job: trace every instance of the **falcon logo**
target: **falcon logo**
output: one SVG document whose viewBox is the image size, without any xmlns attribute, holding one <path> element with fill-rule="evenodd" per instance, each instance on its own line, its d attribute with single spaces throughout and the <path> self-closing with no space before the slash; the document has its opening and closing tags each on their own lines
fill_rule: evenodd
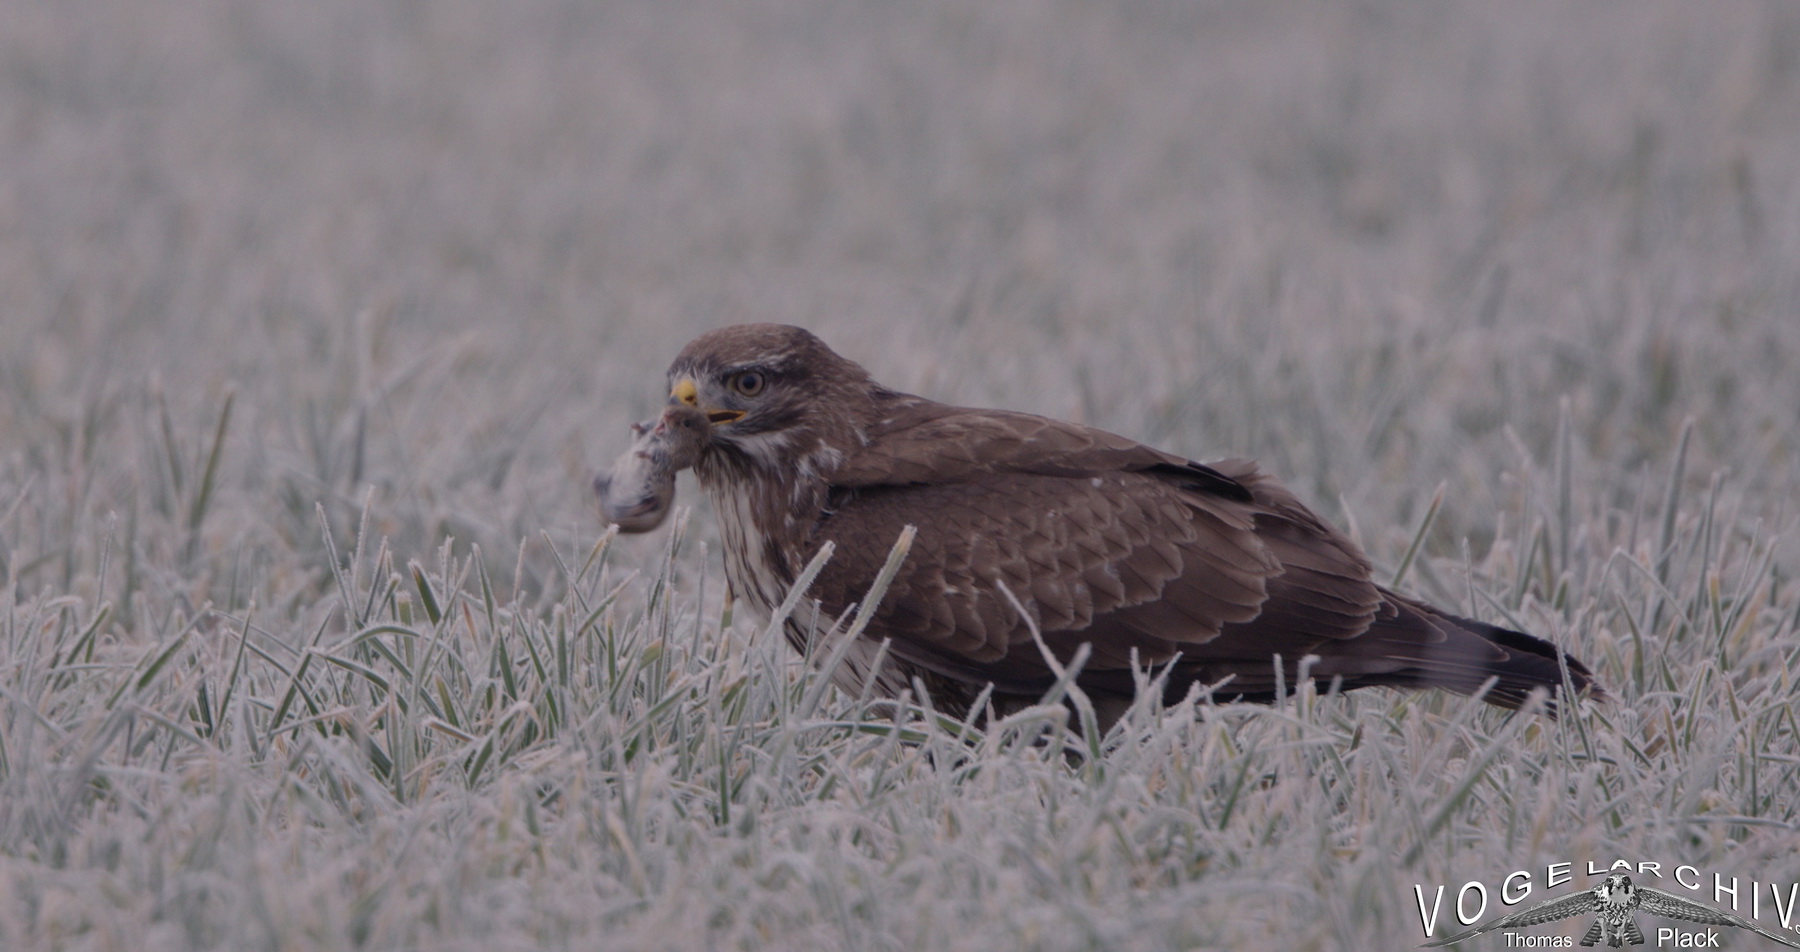
<svg viewBox="0 0 1800 952">
<path fill-rule="evenodd" d="M 1618 948 L 1625 944 L 1642 945 L 1646 941 L 1634 918 L 1635 912 L 1709 925 L 1721 925 L 1750 930 L 1785 946 L 1800 949 L 1800 942 L 1763 929 L 1747 919 L 1662 890 L 1634 884 L 1629 875 L 1613 874 L 1589 890 L 1544 901 L 1516 913 L 1502 916 L 1447 938 L 1426 943 L 1421 947 L 1439 947 L 1454 944 L 1491 931 L 1543 924 L 1591 913 L 1595 921 L 1579 941 L 1582 946 L 1595 946 L 1603 940 L 1608 947 Z M 1669 928 L 1658 933 L 1658 945 L 1672 944 L 1681 947 L 1716 946 L 1716 936 L 1709 930 L 1705 934 L 1679 933 Z"/>
</svg>

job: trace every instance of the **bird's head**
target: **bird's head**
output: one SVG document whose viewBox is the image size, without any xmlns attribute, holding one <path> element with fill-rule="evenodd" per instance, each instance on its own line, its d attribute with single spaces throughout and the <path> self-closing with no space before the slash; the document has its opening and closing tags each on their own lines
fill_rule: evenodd
<svg viewBox="0 0 1800 952">
<path fill-rule="evenodd" d="M 1613 874 L 1594 887 L 1592 891 L 1603 907 L 1635 908 L 1637 904 L 1636 888 L 1629 876 L 1621 874 Z"/>
<path fill-rule="evenodd" d="M 706 457 L 728 456 L 768 469 L 789 470 L 818 455 L 844 454 L 857 445 L 876 389 L 863 367 L 836 354 L 813 334 L 797 326 L 750 324 L 722 328 L 693 339 L 668 368 L 669 403 L 690 405 L 704 412 L 711 425 L 711 440 L 701 464 L 704 476 Z"/>
</svg>

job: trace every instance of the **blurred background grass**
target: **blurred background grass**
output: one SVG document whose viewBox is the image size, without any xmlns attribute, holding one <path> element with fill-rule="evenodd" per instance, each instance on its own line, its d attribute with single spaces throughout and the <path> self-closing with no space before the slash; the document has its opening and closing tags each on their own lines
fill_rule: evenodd
<svg viewBox="0 0 1800 952">
<path fill-rule="evenodd" d="M 1407 937 L 1408 884 L 1496 875 L 1582 847 L 1749 857 L 1743 876 L 1800 878 L 1755 859 L 1794 830 L 1793 574 L 1800 433 L 1800 9 L 1786 2 L 1406 3 L 510 3 L 23 2 L 0 5 L 0 578 L 11 606 L 4 665 L 0 938 L 17 948 L 408 947 L 590 945 L 599 922 L 629 944 L 1005 945 L 1170 947 L 1270 935 L 1297 949 Z M 888 384 L 942 399 L 1073 417 L 1201 458 L 1253 454 L 1395 567 L 1443 487 L 1411 585 L 1482 618 L 1505 612 L 1599 662 L 1626 719 L 1671 710 L 1657 760 L 1622 790 L 1553 757 L 1535 846 L 1522 846 L 1468 805 L 1440 846 L 1405 860 L 1319 831 L 1382 828 L 1374 781 L 1350 807 L 1272 778 L 1273 813 L 1304 829 L 1134 881 L 1130 862 L 1062 857 L 1105 870 L 1074 933 L 1068 897 L 1026 885 L 988 899 L 876 848 L 866 869 L 802 832 L 872 807 L 807 795 L 759 832 L 705 826 L 726 843 L 793 836 L 803 890 L 675 851 L 610 912 L 577 915 L 538 895 L 556 875 L 510 879 L 464 838 L 496 836 L 534 781 L 445 753 L 470 792 L 419 813 L 394 803 L 230 824 L 241 790 L 337 775 L 297 752 L 262 776 L 268 745 L 235 746 L 208 710 L 267 729 L 288 680 L 243 681 L 234 716 L 217 692 L 238 680 L 246 610 L 270 654 L 348 637 L 360 599 L 417 560 L 449 599 L 472 543 L 516 621 L 449 653 L 553 634 L 555 611 L 586 613 L 579 563 L 601 534 L 585 487 L 662 397 L 661 367 L 704 328 L 750 319 L 805 324 Z M 644 571 L 617 599 L 617 631 L 646 634 L 664 611 L 727 645 L 754 629 L 717 630 L 718 567 L 655 536 L 612 547 L 609 582 Z M 932 819 L 957 799 L 930 759 L 910 759 L 931 804 L 887 836 L 944 835 L 922 862 L 1015 854 L 960 842 Z M 1386 720 L 1394 694 L 1334 707 L 1342 743 L 1371 716 L 1393 730 L 1401 760 L 1434 758 L 1442 723 Z M 370 840 L 425 844 L 444 883 L 371 890 Z M 695 922 L 681 911 L 711 878 L 781 914 L 762 924 Z M 161 699 L 139 708 L 46 673 L 71 664 L 71 649 Z M 110 732 L 153 709 L 190 732 L 147 764 Z M 605 740 L 510 734 L 497 701 L 488 726 L 520 755 L 584 757 Z M 1642 814 L 1593 828 L 1576 814 L 1595 783 Z M 867 909 L 838 892 L 848 862 L 873 902 L 920 902 L 919 921 Z M 420 921 L 405 901 L 436 889 L 467 902 L 462 915 Z M 367 502 L 363 589 L 348 594 L 332 569 L 349 565 Z M 106 769 L 148 772 L 125 799 L 90 790 Z M 1247 894 L 1285 909 L 1233 927 L 1222 914 Z M 304 904 L 256 913 L 289 876 L 309 883 Z M 373 717 L 393 701 L 338 685 L 344 709 Z M 638 828 L 569 843 L 609 855 Z M 1749 825 L 1692 825 L 1721 802 Z M 1255 890 L 1282 869 L 1292 908 Z M 1700 754 L 1758 752 L 1726 774 Z M 198 853 L 248 849 L 245 868 Z M 1033 782 L 1074 783 L 1047 760 Z M 1455 718 L 1459 703 L 1426 699 L 1420 709 Z M 39 813 L 82 789 L 60 820 Z"/>
</svg>

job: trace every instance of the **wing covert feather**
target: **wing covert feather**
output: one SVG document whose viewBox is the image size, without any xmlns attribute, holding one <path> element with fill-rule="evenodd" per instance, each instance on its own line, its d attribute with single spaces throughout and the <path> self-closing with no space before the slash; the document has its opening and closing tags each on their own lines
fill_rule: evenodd
<svg viewBox="0 0 1800 952">
<path fill-rule="evenodd" d="M 1637 889 L 1642 909 L 1653 915 L 1711 925 L 1726 925 L 1749 930 L 1789 947 L 1800 948 L 1800 941 L 1763 928 L 1752 921 L 1715 907 L 1711 907 L 1660 889 L 1639 885 Z"/>
<path fill-rule="evenodd" d="M 838 541 L 837 555 L 815 582 L 814 592 L 833 613 L 862 598 L 904 525 L 915 525 L 919 533 L 869 631 L 894 639 L 894 653 L 947 676 L 994 682 L 996 689 L 1030 693 L 1047 687 L 1050 674 L 1026 624 L 1000 590 L 1002 584 L 1027 607 L 1051 649 L 1066 658 L 1085 643 L 1092 648 L 1082 683 L 1130 692 L 1129 668 L 1179 659 L 1185 680 L 1227 678 L 1248 696 L 1274 691 L 1273 656 L 1291 668 L 1308 655 L 1318 656 L 1314 676 L 1360 683 L 1402 683 L 1412 679 L 1472 692 L 1513 655 L 1459 621 L 1378 588 L 1360 549 L 1249 460 L 1228 460 L 1204 466 L 1103 431 L 1025 414 L 965 409 L 897 395 L 889 413 L 870 429 L 866 446 L 832 475 L 832 503 L 812 537 Z M 1522 702 L 1526 691 L 1505 677 L 1491 695 L 1504 704 Z"/>
<path fill-rule="evenodd" d="M 1115 473 L 1083 479 L 1006 473 L 945 485 L 881 486 L 841 494 L 832 513 L 820 524 L 815 537 L 836 540 L 838 553 L 815 582 L 814 593 L 833 611 L 860 599 L 904 525 L 916 525 L 919 533 L 875 619 L 881 630 L 978 662 L 998 661 L 1013 645 L 1030 643 L 1029 629 L 998 588 L 1002 582 L 1028 607 L 1045 633 L 1085 631 L 1097 616 L 1138 607 L 1164 615 L 1155 654 L 1168 655 L 1168 644 L 1213 639 L 1225 624 L 1255 619 L 1267 597 L 1267 581 L 1281 566 L 1258 540 L 1248 513 L 1199 510 L 1179 487 L 1149 474 Z"/>
<path fill-rule="evenodd" d="M 1421 947 L 1440 947 L 1460 942 L 1478 935 L 1502 928 L 1514 928 L 1557 921 L 1597 910 L 1598 901 L 1591 891 L 1584 890 L 1560 897 L 1543 901 L 1519 912 L 1492 919 L 1475 927 L 1439 940 L 1423 943 Z"/>
</svg>

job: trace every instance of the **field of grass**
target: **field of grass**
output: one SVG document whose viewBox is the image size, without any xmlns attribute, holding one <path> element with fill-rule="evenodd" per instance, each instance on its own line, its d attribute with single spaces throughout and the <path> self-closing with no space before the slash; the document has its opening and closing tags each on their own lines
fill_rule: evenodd
<svg viewBox="0 0 1800 952">
<path fill-rule="evenodd" d="M 1545 866 L 1653 862 L 1756 889 L 1765 927 L 1800 868 L 1800 9 L 1785 0 L 1469 3 L 724 2 L 27 0 L 0 5 L 0 950 L 1097 949 L 1407 949 L 1424 940 L 1415 887 L 1448 886 L 1436 934 L 1453 932 L 1456 893 L 1524 870 L 1543 899 Z M 726 613 L 713 517 L 684 476 L 681 523 L 645 537 L 609 537 L 593 510 L 587 483 L 661 400 L 665 363 L 696 332 L 745 319 L 805 324 L 887 384 L 942 399 L 1079 419 L 1202 459 L 1251 454 L 1366 545 L 1386 579 L 1461 612 L 1548 636 L 1594 666 L 1613 698 L 1555 722 L 1440 694 L 1300 694 L 1283 705 L 1144 707 L 1101 743 L 1075 740 L 1055 702 L 984 730 L 833 692 L 755 619 Z M 1532 934 L 1582 934 L 1578 918 Z M 1776 947 L 1732 930 L 1729 947 Z"/>
</svg>

